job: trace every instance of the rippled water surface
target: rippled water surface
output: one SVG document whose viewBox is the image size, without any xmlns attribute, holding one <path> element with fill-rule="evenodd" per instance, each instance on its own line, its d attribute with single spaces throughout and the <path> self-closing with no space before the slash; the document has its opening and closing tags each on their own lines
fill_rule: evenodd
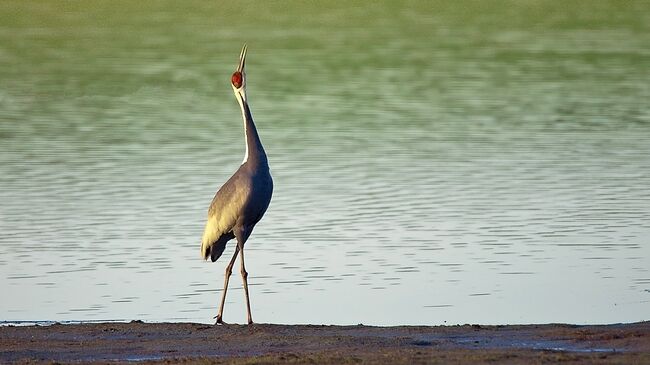
<svg viewBox="0 0 650 365">
<path fill-rule="evenodd" d="M 447 2 L 326 3 L 107 2 L 97 1 L 49 2 L 5 0 L 0 7 L 0 321 L 140 319 L 151 321 L 213 321 L 221 290 L 226 259 L 213 264 L 200 261 L 199 246 L 207 209 L 215 191 L 238 167 L 244 152 L 241 116 L 228 81 L 243 42 L 249 43 L 248 92 L 253 114 L 270 159 L 275 188 L 272 204 L 246 246 L 253 315 L 256 322 L 364 324 L 518 323 L 545 322 L 597 323 L 647 320 L 650 307 L 650 7 L 647 2 Z M 224 320 L 243 322 L 246 315 L 239 274 L 233 275 Z"/>
</svg>

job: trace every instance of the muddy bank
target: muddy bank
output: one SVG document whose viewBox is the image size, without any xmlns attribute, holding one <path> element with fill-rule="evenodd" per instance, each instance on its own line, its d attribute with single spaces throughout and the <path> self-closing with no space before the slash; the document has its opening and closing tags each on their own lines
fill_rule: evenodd
<svg viewBox="0 0 650 365">
<path fill-rule="evenodd" d="M 398 326 L 394 327 L 290 325 L 255 324 L 251 326 L 239 325 L 226 325 L 218 326 L 189 323 L 118 323 L 56 324 L 48 326 L 0 326 L 0 362 L 9 363 L 96 362 L 94 363 L 140 361 L 146 363 L 182 362 L 189 363 L 231 363 L 240 364 L 285 362 L 296 363 L 355 363 L 364 362 L 401 364 L 422 363 L 502 363 L 506 364 L 556 362 L 617 364 L 622 363 L 650 363 L 650 322 L 596 326 L 555 325 L 501 326 L 481 326 L 475 325 L 428 327 Z"/>
</svg>

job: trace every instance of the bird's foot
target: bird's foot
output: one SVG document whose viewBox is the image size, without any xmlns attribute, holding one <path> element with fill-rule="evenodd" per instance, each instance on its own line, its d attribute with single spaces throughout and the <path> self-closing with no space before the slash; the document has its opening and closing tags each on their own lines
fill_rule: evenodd
<svg viewBox="0 0 650 365">
<path fill-rule="evenodd" d="M 214 319 L 215 317 L 216 319 L 215 325 L 224 324 L 228 324 L 223 321 L 221 316 L 219 315 L 216 316 L 212 318 Z"/>
</svg>

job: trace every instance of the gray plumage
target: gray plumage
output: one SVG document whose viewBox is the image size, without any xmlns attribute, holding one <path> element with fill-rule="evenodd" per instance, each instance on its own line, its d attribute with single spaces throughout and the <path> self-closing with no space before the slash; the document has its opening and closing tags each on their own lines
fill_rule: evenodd
<svg viewBox="0 0 650 365">
<path fill-rule="evenodd" d="M 206 261 L 209 257 L 214 263 L 224 251 L 227 242 L 239 236 L 244 244 L 251 234 L 255 224 L 259 222 L 269 205 L 271 198 L 273 186 L 272 180 L 267 163 L 253 162 L 250 155 L 248 161 L 244 162 L 238 169 L 219 190 L 213 199 L 208 211 L 208 222 L 206 226 L 207 235 L 204 235 L 203 248 L 203 256 Z"/>
<path fill-rule="evenodd" d="M 238 169 L 217 192 L 208 210 L 208 216 L 202 240 L 201 249 L 202 257 L 206 260 L 216 261 L 224 252 L 227 242 L 233 239 L 237 239 L 237 246 L 234 254 L 226 270 L 224 289 L 217 319 L 217 323 L 223 323 L 222 318 L 223 307 L 229 280 L 233 265 L 238 253 L 241 255 L 241 271 L 244 282 L 248 313 L 248 322 L 252 323 L 248 293 L 247 274 L 244 264 L 244 245 L 251 234 L 255 225 L 259 222 L 269 206 L 273 189 L 273 184 L 269 169 L 268 160 L 255 126 L 248 103 L 246 93 L 245 61 L 246 51 L 245 45 L 240 55 L 240 61 L 237 69 L 231 79 L 233 90 L 241 108 L 244 124 L 246 152 L 242 165 Z"/>
</svg>

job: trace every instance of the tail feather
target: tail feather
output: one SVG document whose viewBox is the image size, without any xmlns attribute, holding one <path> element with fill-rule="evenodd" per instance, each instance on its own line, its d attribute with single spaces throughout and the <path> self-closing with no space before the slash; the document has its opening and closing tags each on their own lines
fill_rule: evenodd
<svg viewBox="0 0 650 365">
<path fill-rule="evenodd" d="M 207 244 L 202 244 L 203 248 L 202 252 L 204 260 L 210 258 L 213 263 L 221 256 L 225 249 L 227 242 L 235 237 L 231 231 L 222 235 L 211 243 Z"/>
</svg>

